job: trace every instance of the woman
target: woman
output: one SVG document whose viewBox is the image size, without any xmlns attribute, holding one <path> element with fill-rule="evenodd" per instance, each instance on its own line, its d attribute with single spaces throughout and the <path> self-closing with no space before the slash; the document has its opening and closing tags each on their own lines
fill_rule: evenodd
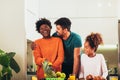
<svg viewBox="0 0 120 80">
<path fill-rule="evenodd" d="M 51 37 L 50 34 L 52 26 L 51 27 L 51 22 L 48 20 L 44 18 L 41 19 L 36 22 L 36 32 L 37 30 L 39 34 L 40 33 L 43 37 L 35 41 L 34 54 L 33 52 L 34 56 L 35 62 L 37 66 L 37 76 L 38 80 L 42 79 L 43 77 L 44 79 L 44 72 L 42 66 L 42 62 L 47 59 L 48 61 L 52 63 L 52 67 L 53 67 L 55 71 L 61 71 L 61 65 L 64 59 L 64 55 L 63 46 L 61 39 L 55 37 Z"/>
<path fill-rule="evenodd" d="M 92 33 L 86 37 L 84 45 L 84 50 L 85 54 L 82 54 L 81 57 L 81 69 L 80 73 L 79 78 L 86 78 L 84 79 L 89 78 L 89 76 L 93 78 L 102 78 L 98 80 L 100 80 L 104 78 L 105 79 L 107 77 L 108 73 L 107 67 L 105 61 L 104 56 L 102 54 L 98 54 L 96 53 L 98 46 L 98 45 L 103 44 L 103 41 L 101 35 L 98 33 Z"/>
</svg>

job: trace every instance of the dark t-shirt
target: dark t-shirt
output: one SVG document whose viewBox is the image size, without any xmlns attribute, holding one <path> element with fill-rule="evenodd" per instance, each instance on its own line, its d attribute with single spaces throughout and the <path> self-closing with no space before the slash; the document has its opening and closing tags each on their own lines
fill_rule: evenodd
<svg viewBox="0 0 120 80">
<path fill-rule="evenodd" d="M 69 66 L 73 65 L 74 53 L 74 48 L 77 48 L 82 46 L 82 42 L 81 37 L 77 34 L 73 32 L 70 32 L 70 35 L 68 39 L 66 40 L 64 40 L 62 39 L 64 47 L 64 53 L 65 57 L 64 55 L 64 60 L 63 64 L 65 65 L 69 65 L 67 66 L 71 65 Z M 59 37 L 56 32 L 55 34 L 54 32 L 53 36 L 58 37 Z"/>
</svg>

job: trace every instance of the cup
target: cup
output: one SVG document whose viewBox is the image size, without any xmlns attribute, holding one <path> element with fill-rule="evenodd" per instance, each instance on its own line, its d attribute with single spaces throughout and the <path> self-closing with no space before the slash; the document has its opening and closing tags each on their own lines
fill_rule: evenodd
<svg viewBox="0 0 120 80">
<path fill-rule="evenodd" d="M 75 74 L 70 74 L 68 79 L 71 80 L 75 80 L 76 79 Z"/>
</svg>

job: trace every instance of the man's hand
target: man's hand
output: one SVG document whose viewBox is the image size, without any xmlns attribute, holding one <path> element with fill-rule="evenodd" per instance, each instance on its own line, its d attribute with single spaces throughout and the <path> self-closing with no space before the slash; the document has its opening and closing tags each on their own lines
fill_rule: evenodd
<svg viewBox="0 0 120 80">
<path fill-rule="evenodd" d="M 33 41 L 31 44 L 31 48 L 33 51 L 36 47 L 36 45 Z"/>
</svg>

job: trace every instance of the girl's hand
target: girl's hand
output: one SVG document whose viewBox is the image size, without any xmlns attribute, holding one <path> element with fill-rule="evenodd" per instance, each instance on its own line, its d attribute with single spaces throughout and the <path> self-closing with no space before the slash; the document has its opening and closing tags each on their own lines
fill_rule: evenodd
<svg viewBox="0 0 120 80">
<path fill-rule="evenodd" d="M 93 80 L 94 76 L 93 78 L 93 75 L 89 74 L 86 78 L 86 80 Z"/>
</svg>

